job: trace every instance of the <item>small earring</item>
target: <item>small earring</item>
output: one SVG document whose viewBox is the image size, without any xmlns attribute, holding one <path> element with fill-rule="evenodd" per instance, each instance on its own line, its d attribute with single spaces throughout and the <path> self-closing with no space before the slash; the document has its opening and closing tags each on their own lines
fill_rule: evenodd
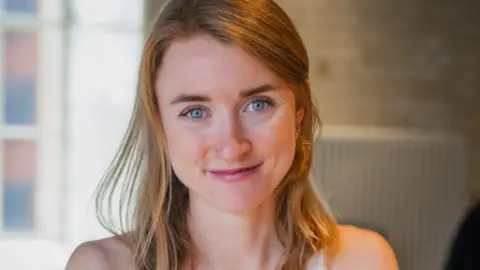
<svg viewBox="0 0 480 270">
<path fill-rule="evenodd" d="M 296 139 L 300 138 L 299 137 L 300 132 L 300 128 L 298 127 L 297 127 L 295 135 L 296 135 Z"/>
</svg>

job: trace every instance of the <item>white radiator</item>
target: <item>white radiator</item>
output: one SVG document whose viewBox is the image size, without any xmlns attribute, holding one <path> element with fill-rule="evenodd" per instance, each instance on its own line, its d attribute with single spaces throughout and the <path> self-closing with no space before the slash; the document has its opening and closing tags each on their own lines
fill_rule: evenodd
<svg viewBox="0 0 480 270">
<path fill-rule="evenodd" d="M 323 129 L 321 136 L 316 145 L 314 167 L 315 186 L 318 187 L 340 222 L 359 225 L 379 232 L 384 235 L 392 246 L 397 256 L 401 269 L 410 270 L 441 270 L 452 237 L 462 216 L 468 201 L 466 148 L 462 139 L 456 135 L 400 129 L 391 129 L 368 127 L 327 127 Z"/>
</svg>

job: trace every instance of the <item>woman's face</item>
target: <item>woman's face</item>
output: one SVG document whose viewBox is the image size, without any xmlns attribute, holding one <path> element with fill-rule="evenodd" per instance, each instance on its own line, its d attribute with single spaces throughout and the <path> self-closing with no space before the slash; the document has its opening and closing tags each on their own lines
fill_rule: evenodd
<svg viewBox="0 0 480 270">
<path fill-rule="evenodd" d="M 162 64 L 157 77 L 156 92 L 167 141 L 168 151 L 174 171 L 180 180 L 189 188 L 192 202 L 201 201 L 228 212 L 242 212 L 250 210 L 271 199 L 274 189 L 284 178 L 294 159 L 296 126 L 300 123 L 303 111 L 295 109 L 294 97 L 292 92 L 283 81 L 259 61 L 236 46 L 222 44 L 206 36 L 198 36 L 193 38 L 174 42 L 165 53 Z"/>
</svg>

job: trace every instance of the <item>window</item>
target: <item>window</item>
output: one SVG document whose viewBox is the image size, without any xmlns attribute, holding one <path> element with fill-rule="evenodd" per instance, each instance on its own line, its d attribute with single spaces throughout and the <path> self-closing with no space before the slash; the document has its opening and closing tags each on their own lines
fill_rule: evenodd
<svg viewBox="0 0 480 270">
<path fill-rule="evenodd" d="M 0 0 L 0 269 L 31 269 L 42 262 L 33 257 L 43 258 L 50 263 L 55 263 L 55 258 L 48 256 L 58 254 L 54 249 L 50 248 L 42 242 L 55 241 L 61 237 L 61 230 L 62 180 L 62 148 L 63 144 L 62 115 L 62 96 L 64 61 L 64 25 L 62 21 L 62 0 Z"/>
<path fill-rule="evenodd" d="M 135 90 L 143 38 L 143 1 L 115 0 L 0 0 L 0 269 L 62 269 L 72 250 L 79 242 L 102 236 L 106 233 L 98 226 L 92 211 L 92 193 L 113 155 L 128 123 Z"/>
<path fill-rule="evenodd" d="M 1 17 L 0 22 L 0 238 L 15 235 L 27 235 L 52 238 L 59 237 L 60 205 L 60 193 L 62 130 L 62 72 L 64 63 L 62 58 L 63 38 L 62 39 L 63 27 L 61 19 L 61 0 L 0 0 Z"/>
</svg>

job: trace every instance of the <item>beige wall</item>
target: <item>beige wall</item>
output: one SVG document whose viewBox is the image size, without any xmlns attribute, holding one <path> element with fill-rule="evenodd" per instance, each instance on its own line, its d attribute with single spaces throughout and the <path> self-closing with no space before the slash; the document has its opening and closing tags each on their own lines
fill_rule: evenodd
<svg viewBox="0 0 480 270">
<path fill-rule="evenodd" d="M 480 34 L 478 10 L 480 4 L 470 1 L 427 1 L 374 0 L 362 1 L 336 0 L 277 0 L 285 8 L 296 24 L 310 52 L 312 86 L 318 97 L 324 122 L 328 124 L 359 124 L 392 126 L 403 126 L 438 129 L 453 129 L 462 132 L 471 142 L 471 181 L 472 192 L 480 190 L 480 79 L 477 75 L 480 68 Z"/>
<path fill-rule="evenodd" d="M 438 129 L 454 129 L 464 134 L 471 142 L 471 192 L 480 191 L 480 77 L 476 76 L 480 67 L 480 34 L 478 10 L 480 5 L 474 1 L 422 0 L 414 1 L 392 0 L 373 0 L 361 1 L 339 0 L 278 0 L 295 22 L 309 50 L 311 61 L 311 78 L 313 88 L 319 100 L 324 124 L 360 124 L 390 126 L 403 126 Z M 151 17 L 163 1 L 150 0 L 146 13 Z"/>
</svg>

